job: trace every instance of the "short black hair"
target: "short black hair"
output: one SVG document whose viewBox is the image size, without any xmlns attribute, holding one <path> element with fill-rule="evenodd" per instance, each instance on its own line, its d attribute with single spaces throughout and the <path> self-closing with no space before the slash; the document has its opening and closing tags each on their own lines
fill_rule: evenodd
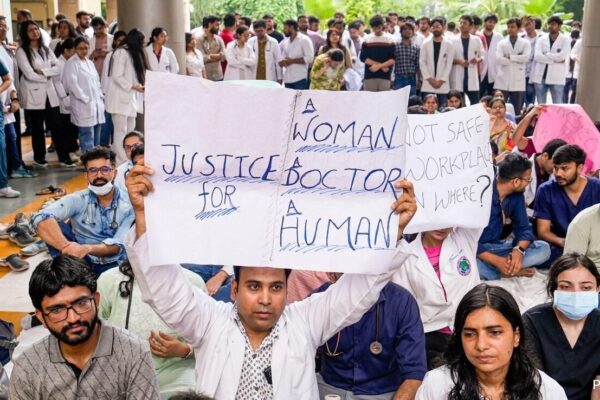
<svg viewBox="0 0 600 400">
<path fill-rule="evenodd" d="M 76 19 L 80 19 L 81 17 L 86 16 L 92 17 L 94 16 L 93 14 L 83 10 L 76 12 Z"/>
<path fill-rule="evenodd" d="M 258 19 L 254 21 L 252 25 L 254 30 L 261 28 L 265 28 L 266 30 L 266 22 L 262 19 Z"/>
<path fill-rule="evenodd" d="M 468 25 L 473 25 L 474 21 L 473 22 L 473 17 L 470 15 L 465 15 L 467 14 L 463 15 L 462 15 L 459 20 L 464 20 L 470 24 Z"/>
<path fill-rule="evenodd" d="M 482 24 L 482 20 L 478 15 L 472 14 L 471 17 L 474 25 L 480 26 Z"/>
<path fill-rule="evenodd" d="M 545 145 L 541 153 L 541 154 L 546 153 L 547 153 L 550 159 L 552 159 L 557 149 L 569 143 L 567 143 L 567 142 L 562 139 L 552 139 Z"/>
<path fill-rule="evenodd" d="M 319 18 L 318 18 L 314 16 L 309 16 L 308 19 L 308 23 L 310 24 L 317 23 L 317 25 L 320 21 Z"/>
<path fill-rule="evenodd" d="M 539 30 L 540 29 L 542 28 L 542 19 L 538 17 L 534 17 L 533 20 L 535 25 L 535 29 Z"/>
<path fill-rule="evenodd" d="M 521 28 L 522 24 L 522 20 L 519 18 L 509 18 L 506 23 L 507 27 L 511 24 L 517 24 L 515 25 L 519 28 Z"/>
<path fill-rule="evenodd" d="M 32 302 L 35 308 L 42 311 L 42 301 L 46 296 L 51 297 L 55 295 L 65 286 L 71 287 L 84 286 L 88 288 L 93 295 L 97 289 L 97 282 L 92 267 L 83 259 L 69 255 L 60 254 L 54 258 L 42 261 L 33 272 L 29 282 L 29 294 Z"/>
<path fill-rule="evenodd" d="M 240 274 L 241 268 L 245 268 L 241 266 L 234 266 L 234 280 L 238 282 L 239 282 L 240 278 Z M 291 273 L 291 269 L 287 268 L 285 269 L 284 270 L 286 279 L 286 283 Z M 253 268 L 251 267 L 244 267 L 247 268 Z"/>
<path fill-rule="evenodd" d="M 450 21 L 449 23 L 448 21 L 447 27 L 448 31 L 454 31 L 454 30 L 456 27 L 456 23 L 454 21 Z"/>
<path fill-rule="evenodd" d="M 404 32 L 404 30 L 410 30 L 414 32 L 414 28 L 415 29 L 413 25 L 409 23 L 406 23 L 402 25 L 400 29 L 400 33 Z"/>
<path fill-rule="evenodd" d="M 382 16 L 380 15 L 376 15 L 372 17 L 371 18 L 369 22 L 369 23 L 372 28 L 384 26 L 384 20 Z"/>
<path fill-rule="evenodd" d="M 249 27 L 252 25 L 252 18 L 247 16 L 242 16 L 239 18 L 243 21 L 243 25 L 245 25 Z"/>
<path fill-rule="evenodd" d="M 89 41 L 86 36 L 79 36 L 74 39 L 74 47 L 76 47 L 81 43 L 85 43 L 89 45 Z"/>
<path fill-rule="evenodd" d="M 571 162 L 575 162 L 577 166 L 585 163 L 586 157 L 586 153 L 582 148 L 575 144 L 567 144 L 560 147 L 555 151 L 553 155 L 552 160 L 555 165 L 558 165 Z"/>
<path fill-rule="evenodd" d="M 92 18 L 91 22 L 91 26 L 93 27 L 102 26 L 106 26 L 107 24 L 103 17 L 101 16 L 96 16 Z"/>
<path fill-rule="evenodd" d="M 285 26 L 291 27 L 296 31 L 298 31 L 298 23 L 296 20 L 292 19 L 288 19 L 283 22 L 284 27 Z"/>
<path fill-rule="evenodd" d="M 387 15 L 391 17 L 391 16 L 395 16 L 397 17 L 399 16 L 397 12 L 390 11 Z"/>
<path fill-rule="evenodd" d="M 131 160 L 133 161 L 135 158 L 136 157 L 141 155 L 142 157 L 144 154 L 144 145 L 142 144 L 143 145 L 136 146 L 132 149 L 131 154 Z"/>
<path fill-rule="evenodd" d="M 220 16 L 210 15 L 203 18 L 202 24 L 203 28 L 207 28 L 209 24 L 211 24 L 218 21 L 222 21 L 221 20 Z"/>
<path fill-rule="evenodd" d="M 492 20 L 496 23 L 498 23 L 498 18 L 496 14 L 486 14 L 484 18 L 484 22 L 487 22 L 488 20 Z"/>
<path fill-rule="evenodd" d="M 561 256 L 554 261 L 550 268 L 548 276 L 547 290 L 548 296 L 553 297 L 554 290 L 557 290 L 558 284 L 558 277 L 562 272 L 581 266 L 587 269 L 596 279 L 596 288 L 600 286 L 600 273 L 593 262 L 587 256 L 577 253 L 569 253 Z"/>
<path fill-rule="evenodd" d="M 116 160 L 116 156 L 114 152 L 107 148 L 102 146 L 96 146 L 81 155 L 81 161 L 87 169 L 87 163 L 90 161 L 102 158 L 109 160 L 114 167 Z"/>
<path fill-rule="evenodd" d="M 419 106 L 423 104 L 423 102 L 421 96 L 417 95 L 413 95 L 409 97 L 408 103 L 408 107 L 414 106 L 417 105 Z"/>
<path fill-rule="evenodd" d="M 263 21 L 264 20 L 269 19 L 274 19 L 273 15 L 269 13 L 267 13 L 262 16 Z"/>
<path fill-rule="evenodd" d="M 431 22 L 431 20 L 429 17 L 425 16 L 424 16 L 419 19 L 419 23 L 423 21 L 426 21 L 430 26 Z"/>
<path fill-rule="evenodd" d="M 559 25 L 563 25 L 563 21 L 559 16 L 555 15 L 552 16 L 547 19 L 547 23 L 548 25 L 552 23 L 556 23 Z"/>
<path fill-rule="evenodd" d="M 193 391 L 175 393 L 173 396 L 169 397 L 169 400 L 214 400 L 214 398 L 201 394 L 199 394 L 192 390 Z"/>
<path fill-rule="evenodd" d="M 429 114 L 428 112 L 423 106 L 419 105 L 412 105 L 414 106 L 409 106 L 407 110 L 407 114 L 413 114 L 424 115 Z"/>
<path fill-rule="evenodd" d="M 352 21 L 348 26 L 348 30 L 353 29 L 359 30 L 361 25 L 362 24 L 358 21 Z"/>
<path fill-rule="evenodd" d="M 491 102 L 492 99 L 493 101 L 493 97 L 491 95 L 487 95 L 482 97 L 481 97 L 479 102 L 481 103 L 485 103 L 489 106 Z"/>
<path fill-rule="evenodd" d="M 508 153 L 503 160 L 498 163 L 498 171 L 497 176 L 499 181 L 503 182 L 507 182 L 516 178 L 520 178 L 527 171 L 532 169 L 532 164 L 530 160 L 523 155 L 516 153 Z"/>
<path fill-rule="evenodd" d="M 236 17 L 234 13 L 227 13 L 223 18 L 223 23 L 225 27 L 230 27 L 235 26 L 236 21 Z"/>
<path fill-rule="evenodd" d="M 435 23 L 439 23 L 442 27 L 445 25 L 445 22 L 443 18 L 439 17 L 436 17 L 431 20 L 431 26 L 435 24 Z"/>
</svg>

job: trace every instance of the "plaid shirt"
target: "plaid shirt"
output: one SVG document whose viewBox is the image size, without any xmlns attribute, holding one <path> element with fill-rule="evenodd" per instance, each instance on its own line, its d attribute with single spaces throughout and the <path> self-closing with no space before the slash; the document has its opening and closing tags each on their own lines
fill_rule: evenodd
<svg viewBox="0 0 600 400">
<path fill-rule="evenodd" d="M 420 51 L 418 47 L 412 44 L 408 46 L 404 45 L 401 40 L 395 44 L 395 74 L 403 76 L 415 76 L 419 69 L 419 53 Z"/>
</svg>

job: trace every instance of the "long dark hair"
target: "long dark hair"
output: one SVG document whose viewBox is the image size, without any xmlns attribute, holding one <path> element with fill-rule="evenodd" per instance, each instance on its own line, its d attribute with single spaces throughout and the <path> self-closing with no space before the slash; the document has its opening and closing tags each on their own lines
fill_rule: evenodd
<svg viewBox="0 0 600 400">
<path fill-rule="evenodd" d="M 20 27 L 19 34 L 21 41 L 21 46 L 25 53 L 30 64 L 32 68 L 34 68 L 33 61 L 33 53 L 31 47 L 31 41 L 28 36 L 28 29 L 30 25 L 34 25 L 40 30 L 39 47 L 38 52 L 43 59 L 48 58 L 50 53 L 50 49 L 43 44 L 43 40 L 41 34 L 41 29 L 35 21 L 27 20 L 22 22 Z"/>
<path fill-rule="evenodd" d="M 149 45 L 155 42 L 155 38 L 156 38 L 163 32 L 167 33 L 167 32 L 164 28 L 160 27 L 154 27 L 156 28 L 152 29 L 149 41 L 148 40 L 148 45 Z"/>
<path fill-rule="evenodd" d="M 77 37 L 77 35 L 73 23 L 65 19 L 58 22 L 58 24 L 57 31 L 59 27 L 60 28 L 61 25 L 66 24 L 68 27 L 69 32 L 69 36 L 67 37 L 73 38 Z"/>
<path fill-rule="evenodd" d="M 455 319 L 455 328 L 444 356 L 446 362 L 450 370 L 454 385 L 448 395 L 448 400 L 480 400 L 480 387 L 474 366 L 467 359 L 462 342 L 462 332 L 466 319 L 472 312 L 485 307 L 489 307 L 503 315 L 510 323 L 514 331 L 519 330 L 521 337 L 519 342 L 523 343 L 524 330 L 520 312 L 517 303 L 509 292 L 502 288 L 484 284 L 480 284 L 468 292 L 460 302 L 457 308 Z M 505 400 L 540 400 L 540 393 L 541 377 L 521 345 L 514 348 L 504 386 Z"/>
<path fill-rule="evenodd" d="M 134 28 L 127 33 L 124 49 L 128 52 L 132 60 L 137 79 L 142 86 L 145 82 L 145 72 L 149 67 L 144 48 L 144 42 L 145 36 L 143 32 L 136 28 Z"/>
<path fill-rule="evenodd" d="M 119 266 L 119 271 L 129 279 L 122 280 L 119 284 L 119 293 L 122 298 L 127 298 L 131 295 L 132 291 L 134 278 L 134 274 L 131 266 L 128 260 L 124 260 Z"/>
<path fill-rule="evenodd" d="M 337 48 L 341 49 L 344 54 L 344 57 L 347 53 L 346 52 L 346 48 L 342 43 L 342 34 L 336 29 L 329 29 L 327 33 L 326 42 L 322 49 L 322 53 L 325 53 L 331 49 Z M 333 47 L 331 41 L 331 36 L 335 33 L 339 36 L 340 40 L 339 39 L 338 47 Z"/>
</svg>

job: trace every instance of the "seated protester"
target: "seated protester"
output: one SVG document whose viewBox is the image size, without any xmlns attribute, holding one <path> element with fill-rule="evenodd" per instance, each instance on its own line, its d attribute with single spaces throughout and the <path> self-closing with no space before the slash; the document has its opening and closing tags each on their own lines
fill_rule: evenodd
<svg viewBox="0 0 600 400">
<path fill-rule="evenodd" d="M 547 182 L 540 186 L 536 194 L 534 216 L 536 218 L 537 232 L 539 238 L 549 243 L 551 248 L 551 256 L 547 263 L 548 265 L 563 253 L 568 226 L 578 213 L 591 206 L 600 203 L 600 180 L 582 175 L 586 154 L 579 146 L 570 144 L 563 146 L 556 150 L 552 158 L 554 165 L 555 180 Z"/>
<path fill-rule="evenodd" d="M 522 343 L 527 333 L 524 329 L 518 305 L 510 293 L 503 288 L 481 284 L 467 293 L 458 306 L 455 319 L 455 328 L 445 356 L 446 365 L 428 372 L 416 396 L 416 400 L 468 400 L 491 399 L 547 400 L 567 400 L 565 392 L 557 382 L 543 372 L 536 369 L 523 347 Z"/>
<path fill-rule="evenodd" d="M 535 205 L 535 196 L 539 187 L 544 183 L 551 179 L 554 167 L 552 158 L 556 150 L 567 143 L 561 139 L 553 139 L 546 144 L 540 153 L 535 153 L 528 158 L 532 164 L 532 179 L 529 183 L 524 193 L 527 209 L 528 216 L 532 218 Z"/>
<path fill-rule="evenodd" d="M 490 123 L 490 140 L 494 141 L 498 146 L 500 153 L 512 151 L 514 145 L 512 138 L 516 126 L 513 122 L 506 118 L 506 104 L 502 98 L 495 97 L 491 101 L 489 107 L 491 110 L 491 115 L 494 117 Z"/>
<path fill-rule="evenodd" d="M 15 359 L 10 384 L 10 399 L 18 400 L 63 398 L 68 399 L 83 398 L 109 400 L 125 398 L 132 399 L 160 399 L 152 359 L 146 345 L 126 330 L 112 326 L 98 317 L 98 306 L 101 300 L 94 274 L 87 262 L 71 255 L 60 255 L 55 258 L 42 261 L 35 269 L 29 283 L 29 293 L 37 317 L 51 333 L 27 349 Z"/>
<path fill-rule="evenodd" d="M 515 118 L 517 115 L 514 108 L 513 104 L 509 103 L 505 103 L 506 109 L 506 118 L 510 120 L 514 123 L 516 123 L 516 118 Z M 501 90 L 495 90 L 492 97 L 493 99 L 497 98 L 501 98 L 502 100 L 506 102 L 506 98 Z"/>
<path fill-rule="evenodd" d="M 590 259 L 577 253 L 570 253 L 559 257 L 552 265 L 548 279 L 548 293 L 553 300 L 552 303 L 542 304 L 527 311 L 523 316 L 525 330 L 524 345 L 528 349 L 535 366 L 556 380 L 564 389 L 570 400 L 587 400 L 600 398 L 600 385 L 594 385 L 594 381 L 600 381 L 600 358 L 597 354 L 600 350 L 600 311 L 598 307 L 598 293 L 600 289 L 600 274 Z"/>
<path fill-rule="evenodd" d="M 428 114 L 434 114 L 438 113 L 439 104 L 437 96 L 434 94 L 426 94 L 424 98 L 423 104 L 423 108 L 427 111 Z"/>
<path fill-rule="evenodd" d="M 532 138 L 536 123 L 539 116 L 544 110 L 546 106 L 540 105 L 535 106 L 531 106 L 523 118 L 519 122 L 514 132 L 512 140 L 515 145 L 512 151 L 522 153 L 529 157 L 536 153 L 536 149 L 533 142 Z"/>
<path fill-rule="evenodd" d="M 458 304 L 467 292 L 480 283 L 480 278 L 477 266 L 477 242 L 483 229 L 447 228 L 420 233 L 409 245 L 411 255 L 394 276 L 392 281 L 408 290 L 416 298 L 425 332 L 428 370 L 436 368 L 442 354 L 445 350 L 452 334 L 453 320 Z"/>
<path fill-rule="evenodd" d="M 331 49 L 325 53 L 321 54 L 314 59 L 314 63 L 310 72 L 310 77 L 311 81 L 310 85 L 310 89 L 315 90 L 330 90 L 339 91 L 344 83 L 344 53 L 339 49 Z"/>
<path fill-rule="evenodd" d="M 98 146 L 80 156 L 85 169 L 85 175 L 89 183 L 88 188 L 68 195 L 42 210 L 33 217 L 32 222 L 40 237 L 48 246 L 50 254 L 54 257 L 60 253 L 85 258 L 92 266 L 96 275 L 116 266 L 125 256 L 123 241 L 127 232 L 133 223 L 133 212 L 130 201 L 124 191 L 113 184 L 115 177 L 115 154 L 109 149 Z"/>
<path fill-rule="evenodd" d="M 497 175 L 492 185 L 493 190 L 491 212 L 488 226 L 484 230 L 479 240 L 477 262 L 480 276 L 482 280 L 496 280 L 503 277 L 524 276 L 533 276 L 535 270 L 529 268 L 543 264 L 550 257 L 550 248 L 546 242 L 535 240 L 527 215 L 524 197 L 523 193 L 531 180 L 532 168 L 531 162 L 523 156 L 515 153 L 508 153 L 498 165 Z M 503 229 L 509 219 L 512 224 L 514 239 L 505 239 L 501 237 Z"/>
<path fill-rule="evenodd" d="M 329 394 L 339 395 L 342 399 L 381 399 L 404 398 L 413 399 L 427 371 L 425 347 L 425 338 L 417 304 L 414 297 L 405 289 L 391 282 L 382 289 L 376 304 L 369 309 L 358 322 L 346 327 L 330 338 L 317 351 L 322 366 L 317 377 L 320 399 Z M 342 273 L 330 273 L 330 281 L 312 293 L 320 293 L 326 290 L 341 277 Z"/>
<path fill-rule="evenodd" d="M 139 286 L 128 261 L 124 261 L 118 268 L 113 268 L 103 273 L 98 279 L 97 285 L 100 296 L 99 317 L 115 326 L 123 327 L 142 341 L 148 341 L 150 348 L 159 388 L 161 399 L 169 399 L 171 395 L 181 391 L 193 390 L 196 385 L 194 366 L 195 361 L 192 347 L 179 339 L 177 333 L 169 329 L 154 311 L 147 304 L 143 303 Z M 206 286 L 200 277 L 190 271 L 184 271 L 187 279 L 193 288 L 206 293 Z"/>
<path fill-rule="evenodd" d="M 219 302 L 190 287 L 178 265 L 163 265 L 155 268 L 149 264 L 144 205 L 144 196 L 153 188 L 147 176 L 153 175 L 153 169 L 137 164 L 128 174 L 127 181 L 129 195 L 135 210 L 136 225 L 127 239 L 127 253 L 144 298 L 171 329 L 175 330 L 194 347 L 196 354 L 218 354 L 196 358 L 197 384 L 196 391 L 218 399 L 245 398 L 315 400 L 319 398 L 315 371 L 314 355 L 318 347 L 340 330 L 358 321 L 378 300 L 380 292 L 390 280 L 393 273 L 406 259 L 406 242 L 401 240 L 387 271 L 378 275 L 346 274 L 333 286 L 324 292 L 286 306 L 286 280 L 290 270 L 265 267 L 235 267 L 235 278 L 232 285 L 232 296 L 235 300 L 235 305 Z M 404 229 L 416 211 L 416 202 L 411 182 L 398 181 L 395 188 L 404 189 L 403 193 L 391 207 L 399 215 L 399 240 Z"/>
<path fill-rule="evenodd" d="M 447 99 L 447 107 L 451 107 L 454 109 L 458 109 L 463 107 L 462 94 L 457 90 L 453 89 L 448 92 Z"/>
<path fill-rule="evenodd" d="M 566 253 L 576 252 L 584 255 L 588 258 L 595 264 L 596 268 L 600 271 L 600 204 L 596 204 L 580 212 L 573 220 L 570 224 L 566 235 L 564 251 Z"/>
<path fill-rule="evenodd" d="M 128 171 L 132 168 L 134 164 L 132 160 L 131 153 L 134 148 L 144 144 L 144 136 L 142 132 L 137 131 L 133 131 L 124 136 L 123 142 L 123 146 L 127 159 L 128 160 L 117 167 L 116 172 L 115 180 L 115 184 L 121 188 L 126 191 L 125 178 Z"/>
</svg>

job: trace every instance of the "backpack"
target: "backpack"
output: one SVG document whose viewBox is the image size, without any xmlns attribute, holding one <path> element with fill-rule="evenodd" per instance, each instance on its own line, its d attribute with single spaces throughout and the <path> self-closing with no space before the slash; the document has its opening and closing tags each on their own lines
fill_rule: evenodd
<svg viewBox="0 0 600 400">
<path fill-rule="evenodd" d="M 12 353 L 17 344 L 15 329 L 13 324 L 7 321 L 0 319 L 0 364 L 4 365 L 8 363 L 11 359 Z"/>
</svg>

